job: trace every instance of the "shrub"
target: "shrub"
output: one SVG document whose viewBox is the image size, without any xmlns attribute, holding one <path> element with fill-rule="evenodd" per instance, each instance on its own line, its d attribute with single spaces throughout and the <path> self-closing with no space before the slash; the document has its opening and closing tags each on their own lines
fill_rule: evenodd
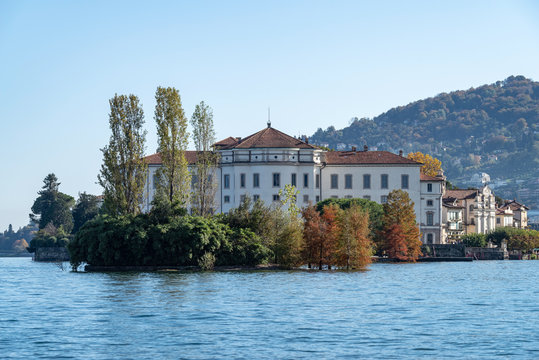
<svg viewBox="0 0 539 360">
<path fill-rule="evenodd" d="M 468 234 L 462 237 L 461 240 L 464 245 L 468 247 L 485 247 L 487 243 L 485 234 L 479 234 L 471 233 L 473 234 Z"/>
</svg>

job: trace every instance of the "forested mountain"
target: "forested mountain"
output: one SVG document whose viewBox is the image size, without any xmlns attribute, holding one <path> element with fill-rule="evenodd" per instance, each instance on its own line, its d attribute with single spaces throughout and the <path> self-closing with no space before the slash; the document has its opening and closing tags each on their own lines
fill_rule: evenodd
<svg viewBox="0 0 539 360">
<path fill-rule="evenodd" d="M 512 76 L 502 81 L 466 90 L 440 94 L 434 97 L 414 102 L 407 105 L 394 108 L 374 118 L 353 119 L 348 127 L 337 131 L 332 125 L 325 130 L 319 129 L 311 138 L 310 142 L 336 149 L 349 149 L 352 145 L 362 149 L 363 145 L 368 145 L 370 149 L 386 150 L 396 152 L 401 149 L 406 153 L 418 151 L 431 154 L 441 160 L 446 174 L 452 181 L 463 186 L 479 185 L 470 180 L 476 173 L 485 172 L 490 174 L 496 193 L 506 198 L 516 198 L 536 208 L 539 204 L 539 83 L 521 76 Z"/>
</svg>

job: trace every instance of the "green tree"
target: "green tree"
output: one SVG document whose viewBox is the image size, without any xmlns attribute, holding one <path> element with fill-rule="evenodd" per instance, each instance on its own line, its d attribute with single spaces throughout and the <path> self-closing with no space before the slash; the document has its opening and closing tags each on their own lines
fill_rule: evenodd
<svg viewBox="0 0 539 360">
<path fill-rule="evenodd" d="M 290 184 L 286 184 L 284 189 L 279 189 L 279 196 L 281 199 L 281 203 L 284 207 L 288 202 L 288 211 L 290 215 L 296 217 L 300 213 L 300 209 L 297 205 L 297 195 L 299 194 L 299 190 L 297 190 L 295 186 Z"/>
<path fill-rule="evenodd" d="M 190 175 L 188 169 L 188 163 L 185 156 L 185 151 L 188 145 L 187 120 L 182 105 L 180 96 L 177 89 L 169 87 L 168 88 L 158 87 L 155 94 L 156 102 L 155 114 L 154 116 L 157 126 L 159 152 L 162 160 L 162 166 L 157 172 L 157 191 L 156 198 L 160 198 L 165 199 L 172 204 L 175 203 L 185 207 L 189 199 L 190 189 Z"/>
<path fill-rule="evenodd" d="M 109 102 L 110 106 L 109 125 L 112 133 L 108 145 L 101 149 L 103 156 L 103 162 L 98 179 L 99 184 L 104 188 L 104 206 L 106 212 L 114 215 L 129 214 L 136 214 L 140 212 L 147 172 L 147 164 L 143 161 L 146 131 L 143 130 L 144 114 L 138 99 L 135 95 L 115 95 Z"/>
<path fill-rule="evenodd" d="M 461 238 L 462 243 L 466 246 L 469 247 L 485 247 L 487 243 L 485 234 L 473 233 L 465 235 Z"/>
<path fill-rule="evenodd" d="M 52 173 L 47 175 L 44 181 L 44 185 L 38 193 L 39 195 L 35 201 L 31 209 L 32 213 L 29 215 L 31 220 L 39 224 L 39 229 L 43 229 L 50 223 L 56 228 L 62 227 L 64 231 L 69 233 L 73 227 L 73 218 L 71 213 L 71 209 L 75 202 L 74 198 L 69 195 L 63 193 L 58 190 L 60 184 L 55 174 Z"/>
<path fill-rule="evenodd" d="M 192 205 L 195 212 L 203 217 L 213 213 L 215 205 L 215 195 L 217 188 L 216 184 L 215 173 L 219 158 L 217 154 L 212 151 L 212 146 L 215 142 L 215 133 L 213 123 L 213 113 L 211 108 L 202 101 L 199 105 L 197 105 L 191 119 L 191 123 L 193 128 L 193 139 L 197 153 L 196 168 L 196 181 L 194 181 L 194 191 Z"/>
<path fill-rule="evenodd" d="M 338 231 L 337 252 L 336 256 L 337 260 L 337 266 L 343 267 L 347 270 L 352 269 L 361 269 L 366 267 L 371 262 L 372 248 L 372 244 L 369 238 L 369 214 L 358 205 L 353 205 L 345 210 L 341 210 L 338 214 Z"/>
<path fill-rule="evenodd" d="M 408 193 L 400 189 L 391 191 L 388 195 L 387 203 L 383 205 L 384 212 L 383 219 L 384 229 L 383 234 L 394 234 L 396 230 L 400 230 L 406 246 L 407 256 L 407 261 L 416 261 L 421 254 L 421 245 L 419 228 L 416 222 L 416 218 L 414 210 L 414 204 L 409 197 Z M 398 253 L 402 247 L 399 241 L 395 241 L 397 237 L 396 235 L 386 239 L 386 249 L 389 254 L 394 253 Z M 399 249 L 391 249 L 392 245 L 399 243 Z M 400 229 L 392 225 L 399 225 Z"/>
<path fill-rule="evenodd" d="M 72 232 L 74 234 L 88 221 L 92 219 L 98 215 L 99 211 L 99 201 L 97 196 L 89 194 L 85 192 L 79 194 L 79 198 L 72 212 L 74 225 Z"/>
</svg>

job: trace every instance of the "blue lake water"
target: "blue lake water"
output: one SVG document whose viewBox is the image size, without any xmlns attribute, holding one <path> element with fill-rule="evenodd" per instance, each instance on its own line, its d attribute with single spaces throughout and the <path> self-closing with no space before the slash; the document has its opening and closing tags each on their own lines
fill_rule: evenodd
<svg viewBox="0 0 539 360">
<path fill-rule="evenodd" d="M 539 359 L 539 261 L 500 261 L 464 263 L 374 264 L 367 272 L 253 272 L 203 273 L 73 273 L 52 263 L 36 263 L 27 258 L 0 258 L 0 359 L 70 359 L 222 359 L 425 358 L 524 358 Z"/>
</svg>

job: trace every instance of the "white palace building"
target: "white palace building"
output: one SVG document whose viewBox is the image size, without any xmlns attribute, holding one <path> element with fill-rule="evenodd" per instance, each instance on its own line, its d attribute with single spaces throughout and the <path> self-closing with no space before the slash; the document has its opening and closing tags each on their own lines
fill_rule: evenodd
<svg viewBox="0 0 539 360">
<path fill-rule="evenodd" d="M 387 196 L 393 189 L 402 189 L 408 192 L 415 205 L 416 220 L 420 227 L 423 243 L 445 243 L 442 228 L 442 198 L 444 182 L 442 176 L 434 177 L 420 175 L 421 163 L 403 157 L 402 150 L 399 155 L 384 151 L 369 151 L 366 145 L 361 152 L 353 148 L 349 151 L 327 151 L 274 129 L 269 122 L 267 128 L 244 138 L 230 137 L 215 143 L 214 148 L 220 155 L 220 163 L 215 175 L 217 179 L 217 189 L 215 203 L 216 211 L 224 213 L 238 206 L 246 196 L 261 200 L 268 204 L 279 201 L 279 190 L 284 188 L 286 184 L 293 184 L 299 191 L 297 199 L 299 207 L 330 198 L 365 198 L 382 204 L 387 200 Z M 162 165 L 159 153 L 146 157 L 149 167 L 149 175 L 146 187 L 147 195 L 143 205 L 145 211 L 149 212 L 154 193 L 155 172 Z M 196 160 L 196 151 L 186 151 L 186 158 L 192 168 Z"/>
</svg>

